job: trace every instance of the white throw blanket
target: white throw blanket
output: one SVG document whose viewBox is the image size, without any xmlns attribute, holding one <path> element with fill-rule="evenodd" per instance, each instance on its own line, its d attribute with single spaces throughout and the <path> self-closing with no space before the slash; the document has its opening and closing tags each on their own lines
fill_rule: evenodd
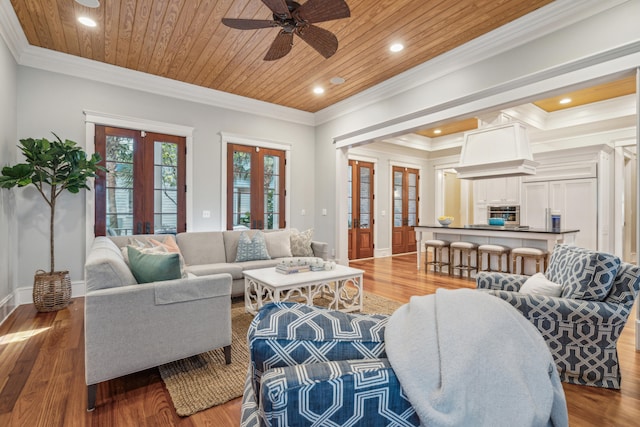
<svg viewBox="0 0 640 427">
<path fill-rule="evenodd" d="M 471 289 L 449 290 L 440 289 L 433 295 L 414 297 L 392 315 L 386 328 L 385 337 L 388 358 L 409 400 L 416 410 L 423 426 L 568 426 L 568 418 L 564 393 L 550 352 L 536 328 L 508 303 L 494 296 Z"/>
</svg>

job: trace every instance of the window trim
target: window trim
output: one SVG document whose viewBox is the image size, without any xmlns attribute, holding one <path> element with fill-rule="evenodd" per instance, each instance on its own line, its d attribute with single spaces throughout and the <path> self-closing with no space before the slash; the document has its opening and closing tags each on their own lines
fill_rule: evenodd
<svg viewBox="0 0 640 427">
<path fill-rule="evenodd" d="M 193 223 L 193 175 L 193 138 L 194 128 L 181 125 L 156 121 L 89 110 L 83 110 L 85 117 L 85 152 L 91 156 L 95 151 L 95 125 L 101 125 L 150 132 L 168 134 L 185 137 L 187 150 L 186 159 L 186 180 L 187 190 L 185 207 L 186 211 L 187 231 L 192 231 Z M 95 236 L 94 232 L 95 204 L 94 194 L 90 194 L 85 199 L 85 253 L 88 254 Z M 90 178 L 88 185 L 92 193 L 94 189 L 94 180 Z"/>
<path fill-rule="evenodd" d="M 221 173 L 220 180 L 221 184 L 220 191 L 220 230 L 227 230 L 227 148 L 228 144 L 238 144 L 248 146 L 267 148 L 284 151 L 285 155 L 285 221 L 288 229 L 291 223 L 290 219 L 291 213 L 290 199 L 291 167 L 291 144 L 279 142 L 224 132 L 220 132 L 221 140 L 221 156 L 220 167 Z"/>
</svg>

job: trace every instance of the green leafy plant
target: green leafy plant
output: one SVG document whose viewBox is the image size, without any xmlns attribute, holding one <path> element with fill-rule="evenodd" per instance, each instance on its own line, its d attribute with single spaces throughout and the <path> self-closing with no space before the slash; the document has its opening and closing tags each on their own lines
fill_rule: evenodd
<svg viewBox="0 0 640 427">
<path fill-rule="evenodd" d="M 24 187 L 32 184 L 46 201 L 50 208 L 50 273 L 55 272 L 54 239 L 54 226 L 56 202 L 61 193 L 66 190 L 73 194 L 78 193 L 82 189 L 90 189 L 87 184 L 88 179 L 95 176 L 95 172 L 103 168 L 97 164 L 101 161 L 100 155 L 96 153 L 89 157 L 76 142 L 69 140 L 62 141 L 54 132 L 55 140 L 51 141 L 44 138 L 40 139 L 21 139 L 19 147 L 25 157 L 26 162 L 10 166 L 3 167 L 0 177 L 0 188 Z"/>
</svg>

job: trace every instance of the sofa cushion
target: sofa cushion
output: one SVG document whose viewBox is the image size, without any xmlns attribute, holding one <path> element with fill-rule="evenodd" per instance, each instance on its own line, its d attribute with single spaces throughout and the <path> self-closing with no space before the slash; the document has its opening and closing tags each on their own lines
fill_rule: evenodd
<svg viewBox="0 0 640 427">
<path fill-rule="evenodd" d="M 291 249 L 292 256 L 297 257 L 313 257 L 314 253 L 311 246 L 311 242 L 313 237 L 313 229 L 309 229 L 300 233 L 296 229 L 292 229 L 290 237 Z"/>
<path fill-rule="evenodd" d="M 545 276 L 552 282 L 562 284 L 563 288 L 561 297 L 594 301 L 603 301 L 611 289 L 621 262 L 617 256 L 601 252 L 594 251 L 570 245 L 560 244 L 555 247 Z"/>
<path fill-rule="evenodd" d="M 87 293 L 96 290 L 136 284 L 136 280 L 131 271 L 125 262 L 119 248 L 108 237 L 100 236 L 95 239 L 85 263 L 85 281 Z"/>
<path fill-rule="evenodd" d="M 186 267 L 186 272 L 194 274 L 197 276 L 202 276 L 214 274 L 224 273 L 228 273 L 232 275 L 232 279 L 243 279 L 243 269 L 241 264 L 233 263 L 217 263 L 213 264 L 191 265 Z"/>
<path fill-rule="evenodd" d="M 243 231 L 239 237 L 236 257 L 235 262 L 239 262 L 259 260 L 266 260 L 271 259 L 267 250 L 265 238 L 263 233 L 259 231 L 255 233 L 253 237 L 251 238 Z"/>
<path fill-rule="evenodd" d="M 238 265 L 242 267 L 243 271 L 251 270 L 255 269 L 264 268 L 275 267 L 281 261 L 278 259 L 272 259 L 268 260 L 256 260 L 237 263 Z"/>
<path fill-rule="evenodd" d="M 290 230 L 278 230 L 274 231 L 265 232 L 264 236 L 270 258 L 292 257 L 290 238 Z"/>
<path fill-rule="evenodd" d="M 543 275 L 545 274 L 539 272 L 527 279 L 523 284 L 519 291 L 520 293 L 529 294 L 545 295 L 550 296 L 559 297 L 562 292 L 562 285 L 550 281 Z"/>
<path fill-rule="evenodd" d="M 130 268 L 138 283 L 146 283 L 176 279 L 180 279 L 182 276 L 180 269 L 180 262 L 178 254 L 174 253 L 145 253 L 137 249 L 132 246 L 128 246 L 128 251 Z"/>
<path fill-rule="evenodd" d="M 188 266 L 196 265 L 224 263 L 227 262 L 225 254 L 225 244 L 222 232 L 187 232 L 176 235 L 176 240 L 185 261 Z"/>
</svg>

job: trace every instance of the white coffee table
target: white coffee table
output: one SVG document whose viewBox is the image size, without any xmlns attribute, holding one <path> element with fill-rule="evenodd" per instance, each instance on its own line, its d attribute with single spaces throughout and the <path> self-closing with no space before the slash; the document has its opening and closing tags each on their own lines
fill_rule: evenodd
<svg viewBox="0 0 640 427">
<path fill-rule="evenodd" d="M 335 269 L 327 271 L 314 271 L 290 274 L 282 274 L 277 272 L 274 267 L 250 270 L 244 272 L 245 282 L 245 308 L 247 312 L 254 314 L 266 303 L 302 299 L 307 305 L 312 305 L 315 297 L 328 297 L 331 301 L 328 308 L 346 312 L 362 310 L 363 284 L 363 270 L 353 268 L 340 265 L 336 265 Z"/>
</svg>

